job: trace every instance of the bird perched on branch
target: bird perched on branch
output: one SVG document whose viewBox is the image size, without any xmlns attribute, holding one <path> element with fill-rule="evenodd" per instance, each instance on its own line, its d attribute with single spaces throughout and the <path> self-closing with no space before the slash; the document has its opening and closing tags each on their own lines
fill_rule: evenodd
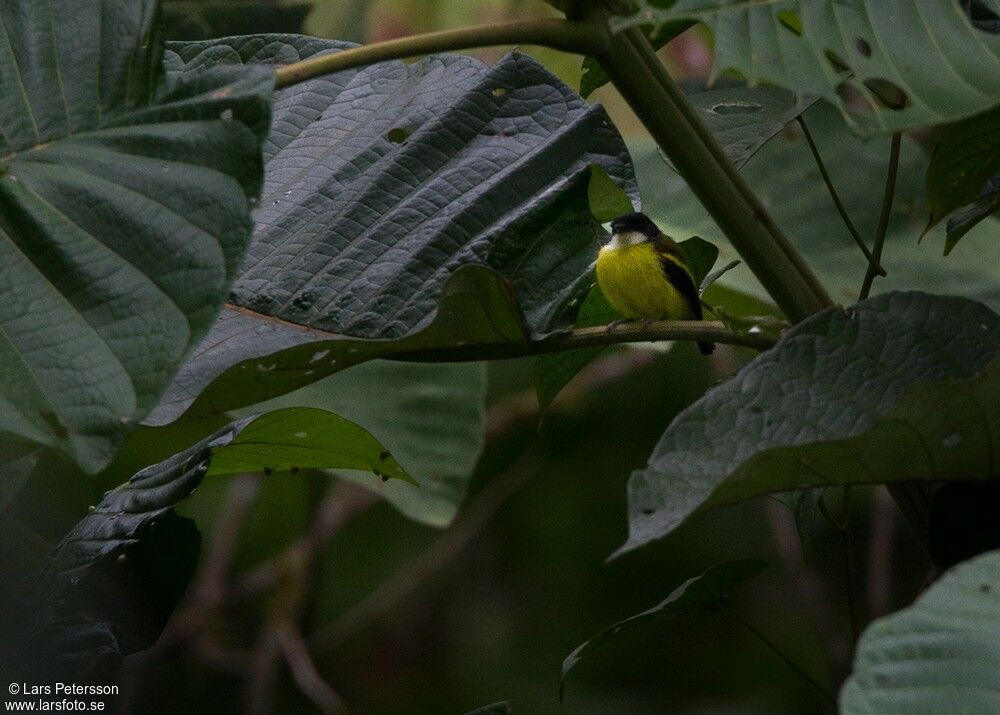
<svg viewBox="0 0 1000 715">
<path fill-rule="evenodd" d="M 699 293 L 693 278 L 676 243 L 666 235 L 644 213 L 629 213 L 612 220 L 612 240 L 600 250 L 596 264 L 597 282 L 610 304 L 626 319 L 664 320 L 702 320 L 702 310 Z M 712 354 L 714 343 L 699 342 L 698 347 L 704 355 Z"/>
</svg>

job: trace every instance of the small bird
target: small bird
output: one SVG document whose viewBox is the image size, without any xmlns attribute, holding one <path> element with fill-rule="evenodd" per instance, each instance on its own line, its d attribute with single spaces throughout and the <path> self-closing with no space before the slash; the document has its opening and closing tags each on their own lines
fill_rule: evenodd
<svg viewBox="0 0 1000 715">
<path fill-rule="evenodd" d="M 608 301 L 626 319 L 666 320 L 702 320 L 702 310 L 699 294 L 693 278 L 676 243 L 662 232 L 645 214 L 636 212 L 623 215 L 613 220 L 611 241 L 600 250 L 596 263 L 597 282 Z M 699 350 L 706 356 L 714 351 L 714 343 L 698 342 Z"/>
</svg>

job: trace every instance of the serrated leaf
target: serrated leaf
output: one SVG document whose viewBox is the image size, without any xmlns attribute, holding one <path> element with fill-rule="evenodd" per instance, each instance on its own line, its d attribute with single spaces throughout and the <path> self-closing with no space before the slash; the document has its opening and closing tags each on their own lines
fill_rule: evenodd
<svg viewBox="0 0 1000 715">
<path fill-rule="evenodd" d="M 990 111 L 950 125 L 943 129 L 936 145 L 927 169 L 926 180 L 929 217 L 928 229 L 953 211 L 972 202 L 981 195 L 983 188 L 994 174 L 1000 171 L 1000 106 Z M 947 251 L 955 244 L 949 239 Z"/>
<path fill-rule="evenodd" d="M 589 105 L 528 57 L 512 53 L 491 68 L 469 57 L 433 56 L 412 64 L 390 62 L 322 77 L 282 90 L 276 99 L 274 128 L 266 148 L 268 182 L 256 218 L 258 231 L 231 296 L 231 306 L 176 382 L 158 419 L 169 419 L 218 374 L 239 361 L 328 337 L 327 333 L 373 339 L 412 337 L 432 322 L 446 279 L 464 265 L 488 266 L 511 282 L 531 331 L 543 332 L 570 322 L 567 305 L 587 288 L 591 263 L 604 234 L 586 204 L 591 164 L 600 166 L 629 193 L 636 193 L 626 149 L 602 109 Z M 262 36 L 170 45 L 173 71 L 190 74 L 217 63 L 283 63 L 348 46 L 342 43 L 291 36 Z M 261 332 L 263 340 L 229 340 L 235 332 Z M 265 390 L 253 395 L 253 402 L 281 393 Z M 333 371 L 314 369 L 315 380 Z"/>
<path fill-rule="evenodd" d="M 606 641 L 615 637 L 623 631 L 652 620 L 672 621 L 700 611 L 717 611 L 725 608 L 735 586 L 763 570 L 767 564 L 758 560 L 738 560 L 715 565 L 700 575 L 687 580 L 679 586 L 663 601 L 654 607 L 609 626 L 576 648 L 563 662 L 560 684 L 560 700 L 563 694 L 567 675 L 586 655 Z"/>
<path fill-rule="evenodd" d="M 819 96 L 837 105 L 856 130 L 866 134 L 883 133 L 958 120 L 989 109 L 1000 101 L 1000 37 L 975 26 L 957 2 L 894 0 L 878 3 L 867 0 L 845 0 L 836 4 L 820 0 L 788 0 L 747 4 L 746 0 L 678 0 L 666 6 L 659 0 L 638 0 L 634 14 L 614 21 L 614 27 L 685 19 L 702 21 L 714 32 L 716 53 L 714 71 L 737 70 L 753 84 L 770 83 L 802 95 Z"/>
<path fill-rule="evenodd" d="M 678 416 L 660 439 L 645 469 L 633 473 L 629 483 L 630 538 L 622 550 L 629 550 L 670 533 L 698 508 L 731 503 L 762 494 L 819 486 L 916 480 L 974 480 L 1000 477 L 1000 316 L 981 304 L 961 298 L 912 292 L 886 294 L 858 304 L 849 314 L 832 308 L 793 327 L 774 348 L 762 354 Z"/>
<path fill-rule="evenodd" d="M 420 488 L 395 480 L 384 483 L 369 471 L 336 471 L 338 475 L 375 489 L 405 515 L 419 522 L 437 527 L 448 526 L 462 501 L 483 445 L 486 376 L 483 364 L 465 363 L 413 364 L 383 361 L 373 361 L 249 409 L 257 413 L 294 405 L 314 407 L 332 411 L 356 423 L 375 435 L 416 480 Z"/>
<path fill-rule="evenodd" d="M 985 221 L 968 234 L 946 262 L 939 255 L 946 236 L 943 224 L 933 228 L 918 245 L 917 240 L 926 224 L 924 181 L 928 159 L 925 150 L 904 137 L 893 205 L 882 261 L 889 275 L 876 281 L 875 291 L 919 289 L 971 297 L 1000 310 L 1000 222 Z M 779 134 L 742 169 L 743 175 L 768 208 L 768 212 L 807 260 L 835 301 L 848 305 L 855 301 L 868 264 L 838 214 L 803 136 L 790 130 Z M 870 241 L 875 234 L 879 216 L 879 200 L 884 190 L 889 142 L 885 137 L 862 141 L 852 134 L 832 108 L 820 103 L 812 107 L 804 116 L 845 207 L 863 238 Z M 739 257 L 680 177 L 665 167 L 654 146 L 644 143 L 631 147 L 643 194 L 643 210 L 671 236 L 699 235 L 719 246 L 724 263 Z M 747 268 L 741 266 L 727 274 L 721 283 L 768 301 L 767 294 Z"/>
<path fill-rule="evenodd" d="M 846 714 L 906 713 L 910 715 L 927 715 L 944 712 L 987 713 L 1000 711 L 1000 581 L 1000 551 L 993 551 L 961 564 L 951 570 L 922 594 L 912 606 L 875 622 L 866 629 L 859 640 L 852 673 L 840 693 L 840 712 Z"/>
<path fill-rule="evenodd" d="M 183 358 L 212 325 L 250 238 L 249 195 L 259 191 L 262 175 L 260 136 L 267 131 L 273 75 L 269 68 L 220 68 L 197 77 L 164 79 L 160 67 L 162 47 L 152 26 L 156 2 L 108 0 L 51 4 L 24 0 L 4 3 L 0 13 L 9 41 L 0 52 L 0 80 L 6 98 L 0 116 L 0 361 L 0 436 L 60 449 L 91 473 L 107 464 L 131 427 L 153 406 Z M 95 38 L 81 46 L 80 37 Z"/>
</svg>

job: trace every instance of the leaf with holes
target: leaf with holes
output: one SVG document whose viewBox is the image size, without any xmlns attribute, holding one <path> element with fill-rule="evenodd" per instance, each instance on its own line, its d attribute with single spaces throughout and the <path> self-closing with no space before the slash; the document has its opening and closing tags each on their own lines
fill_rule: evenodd
<svg viewBox="0 0 1000 715">
<path fill-rule="evenodd" d="M 0 18 L 9 41 L 0 52 L 0 80 L 5 98 L 0 115 L 0 360 L 0 441 L 27 441 L 61 450 L 90 472 L 108 463 L 130 428 L 151 409 L 186 354 L 214 322 L 249 240 L 251 224 L 248 196 L 258 193 L 262 178 L 260 141 L 268 126 L 273 73 L 266 67 L 221 67 L 197 77 L 164 77 L 160 68 L 162 47 L 153 28 L 156 2 L 111 0 L 51 4 L 24 0 L 2 4 Z M 98 38 L 82 46 L 79 37 Z"/>
<path fill-rule="evenodd" d="M 700 575 L 687 580 L 679 586 L 663 601 L 654 607 L 618 622 L 601 631 L 576 648 L 563 662 L 560 687 L 560 701 L 563 694 L 567 675 L 585 656 L 603 643 L 617 636 L 623 631 L 652 620 L 671 621 L 702 611 L 717 611 L 726 607 L 733 588 L 763 570 L 767 564 L 761 561 L 748 559 L 728 562 L 713 566 Z"/>
<path fill-rule="evenodd" d="M 864 134 L 889 133 L 909 128 L 953 121 L 985 111 L 1000 102 L 1000 36 L 974 23 L 958 2 L 914 0 L 843 0 L 834 4 L 823 0 L 785 0 L 749 4 L 744 0 L 680 0 L 665 5 L 661 0 L 638 0 L 634 14 L 613 20 L 614 28 L 651 22 L 669 23 L 684 19 L 702 21 L 713 31 L 716 51 L 714 73 L 736 69 L 753 84 L 770 83 L 804 96 L 822 97 L 839 106 L 851 125 Z"/>
<path fill-rule="evenodd" d="M 809 487 L 908 480 L 979 480 L 1000 478 L 1000 316 L 979 303 L 967 299 L 910 292 L 881 295 L 856 305 L 849 314 L 832 308 L 793 327 L 773 349 L 762 354 L 678 416 L 663 435 L 644 469 L 634 472 L 628 486 L 630 534 L 625 551 L 668 534 L 699 508 L 736 502 L 754 496 Z"/>
<path fill-rule="evenodd" d="M 224 386 L 217 381 L 193 411 L 231 409 L 279 395 L 354 363 L 400 350 L 523 337 L 525 327 L 482 311 L 459 326 L 449 317 L 428 333 L 449 276 L 464 283 L 463 295 L 446 298 L 450 305 L 472 300 L 469 280 L 455 278 L 460 266 L 489 268 L 511 286 L 532 334 L 571 322 L 570 304 L 589 287 L 591 265 L 604 232 L 586 207 L 591 167 L 597 165 L 632 194 L 635 186 L 627 151 L 603 110 L 585 102 L 529 58 L 512 53 L 491 68 L 469 57 L 435 56 L 410 64 L 391 62 L 321 77 L 281 91 L 276 99 L 274 127 L 265 149 L 268 173 L 253 243 L 220 322 L 184 368 L 152 421 L 159 423 L 177 417 L 201 390 L 229 370 Z M 282 63 L 344 48 L 345 44 L 292 36 L 265 36 L 169 45 L 170 67 L 187 77 L 221 63 Z M 302 345 L 304 360 L 289 363 L 264 357 Z M 357 342 L 324 343 L 335 336 L 353 336 Z M 511 294 L 499 283 L 486 292 Z M 389 338 L 415 340 L 391 346 Z M 360 339 L 379 340 L 367 348 Z M 344 348 L 324 359 L 324 351 Z"/>
<path fill-rule="evenodd" d="M 840 711 L 846 715 L 893 713 L 920 715 L 945 712 L 988 713 L 1000 711 L 1000 595 L 1000 551 L 992 551 L 958 565 L 927 589 L 912 606 L 871 624 L 860 637 L 851 675 L 840 693 Z"/>
</svg>

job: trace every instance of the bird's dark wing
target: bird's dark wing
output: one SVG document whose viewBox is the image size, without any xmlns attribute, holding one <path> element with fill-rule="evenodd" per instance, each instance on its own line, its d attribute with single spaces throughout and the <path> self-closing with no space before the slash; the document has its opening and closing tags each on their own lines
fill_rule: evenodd
<svg viewBox="0 0 1000 715">
<path fill-rule="evenodd" d="M 693 319 L 702 320 L 702 310 L 698 291 L 690 274 L 684 266 L 684 259 L 674 243 L 664 237 L 653 240 L 654 247 L 659 257 L 661 266 L 669 281 L 681 294 L 688 304 Z"/>
<path fill-rule="evenodd" d="M 659 257 L 661 266 L 668 280 L 681 294 L 689 306 L 692 319 L 701 320 L 703 315 L 699 292 L 690 273 L 685 267 L 685 263 L 681 254 L 675 243 L 665 237 L 652 240 L 654 247 Z M 698 342 L 698 347 L 703 355 L 710 355 L 714 350 L 714 344 L 709 342 Z"/>
</svg>

